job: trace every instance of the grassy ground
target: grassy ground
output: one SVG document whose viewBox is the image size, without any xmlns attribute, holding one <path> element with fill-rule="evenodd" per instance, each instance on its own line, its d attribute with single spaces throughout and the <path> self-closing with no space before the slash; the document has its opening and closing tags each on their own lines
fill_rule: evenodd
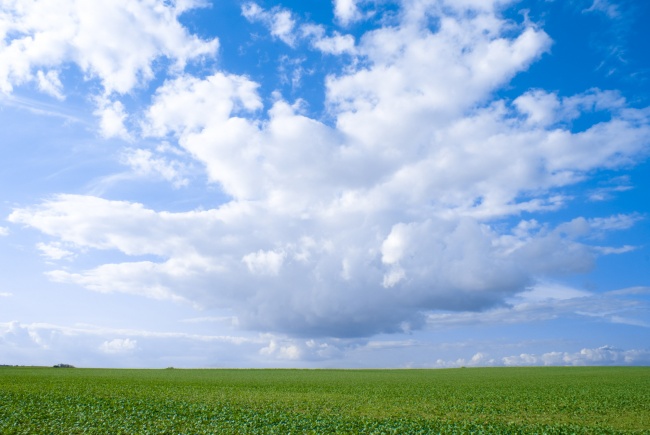
<svg viewBox="0 0 650 435">
<path fill-rule="evenodd" d="M 388 434 L 471 433 L 586 433 L 650 433 L 650 367 L 526 368 L 493 368 L 438 370 L 120 370 L 94 369 L 14 368 L 2 367 L 0 371 L 0 434 L 95 434 L 322 433 L 384 433 Z"/>
</svg>

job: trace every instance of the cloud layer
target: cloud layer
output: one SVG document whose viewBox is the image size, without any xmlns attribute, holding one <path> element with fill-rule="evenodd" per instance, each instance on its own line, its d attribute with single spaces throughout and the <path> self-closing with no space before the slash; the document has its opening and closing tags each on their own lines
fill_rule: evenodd
<svg viewBox="0 0 650 435">
<path fill-rule="evenodd" d="M 598 255 L 621 248 L 593 246 L 591 236 L 628 227 L 634 216 L 579 217 L 554 226 L 521 214 L 557 210 L 572 199 L 562 190 L 589 177 L 594 170 L 618 168 L 647 157 L 650 131 L 648 110 L 632 109 L 618 92 L 592 89 L 568 97 L 534 88 L 512 99 L 496 98 L 497 92 L 549 51 L 552 39 L 534 23 L 505 20 L 499 13 L 500 2 L 403 1 L 396 23 L 368 31 L 357 41 L 345 39 L 345 50 L 330 49 L 330 53 L 351 56 L 345 70 L 327 75 L 324 84 L 327 121 L 310 115 L 301 99 L 293 101 L 264 89 L 250 77 L 221 71 L 196 76 L 182 68 L 188 60 L 215 52 L 218 43 L 190 36 L 176 18 L 191 2 L 116 2 L 91 11 L 78 2 L 66 2 L 62 14 L 80 19 L 63 27 L 73 33 L 56 37 L 39 14 L 56 4 L 45 0 L 4 6 L 3 22 L 9 22 L 0 54 L 0 88 L 6 92 L 25 82 L 37 82 L 43 91 L 58 97 L 65 93 L 57 70 L 65 63 L 75 63 L 83 73 L 98 79 L 104 88 L 98 107 L 103 135 L 171 143 L 180 157 L 202 165 L 208 183 L 218 187 L 229 200 L 215 208 L 182 212 L 154 210 L 144 204 L 62 193 L 37 205 L 14 209 L 9 222 L 34 228 L 55 240 L 38 248 L 51 260 L 64 259 L 89 250 L 118 251 L 124 260 L 83 270 L 56 268 L 47 274 L 53 281 L 78 284 L 92 291 L 126 293 L 234 310 L 241 328 L 308 337 L 360 337 L 421 328 L 432 310 L 477 311 L 500 305 L 544 279 L 589 271 Z M 161 56 L 172 60 L 173 67 L 138 117 L 140 125 L 128 132 L 124 124 L 125 108 L 116 98 L 153 77 L 152 61 Z M 136 172 L 161 177 L 180 187 L 188 182 L 181 172 L 183 164 L 164 157 L 158 151 L 128 148 L 124 161 Z M 297 25 L 288 10 L 264 10 L 251 2 L 242 9 L 247 20 L 267 24 L 272 35 L 292 47 L 297 44 Z M 359 18 L 356 2 L 335 1 L 337 18 L 345 25 Z M 140 342 L 114 339 L 102 343 L 103 352 L 128 352 Z M 142 44 L 106 45 L 114 39 L 97 36 L 124 27 L 132 30 L 119 35 Z M 295 356 L 299 350 L 271 342 L 267 352 Z M 580 123 L 590 115 L 604 121 Z M 315 49 L 325 35 L 316 31 Z M 47 48 L 51 56 L 36 55 Z M 25 35 L 7 40 L 7 34 Z"/>
</svg>

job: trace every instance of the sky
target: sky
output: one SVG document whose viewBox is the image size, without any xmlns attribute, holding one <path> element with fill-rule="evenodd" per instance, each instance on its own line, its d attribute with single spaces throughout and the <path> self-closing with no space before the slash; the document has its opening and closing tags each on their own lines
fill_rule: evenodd
<svg viewBox="0 0 650 435">
<path fill-rule="evenodd" d="M 650 3 L 631 0 L 113 0 L 0 0 L 0 364 L 26 365 L 72 364 L 79 367 L 169 367 L 428 368 L 539 365 L 649 365 L 650 361 L 650 41 Z"/>
</svg>

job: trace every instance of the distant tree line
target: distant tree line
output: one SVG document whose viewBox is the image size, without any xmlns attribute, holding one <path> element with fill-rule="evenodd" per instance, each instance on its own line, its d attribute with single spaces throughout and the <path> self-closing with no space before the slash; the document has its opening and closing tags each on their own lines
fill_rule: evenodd
<svg viewBox="0 0 650 435">
<path fill-rule="evenodd" d="M 74 365 L 61 363 L 53 366 L 55 368 L 75 368 L 75 366 Z M 18 365 L 4 364 L 0 364 L 0 367 L 30 367 L 32 366 Z"/>
</svg>

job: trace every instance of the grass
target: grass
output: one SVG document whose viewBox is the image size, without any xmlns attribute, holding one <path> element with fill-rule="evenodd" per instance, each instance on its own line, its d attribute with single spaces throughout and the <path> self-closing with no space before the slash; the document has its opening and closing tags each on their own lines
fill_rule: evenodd
<svg viewBox="0 0 650 435">
<path fill-rule="evenodd" d="M 0 434 L 203 434 L 216 433 L 235 434 L 342 433 L 413 434 L 513 433 L 581 434 L 650 433 L 650 367 L 498 368 L 432 370 L 136 370 L 24 368 L 2 367 L 0 371 Z"/>
</svg>

